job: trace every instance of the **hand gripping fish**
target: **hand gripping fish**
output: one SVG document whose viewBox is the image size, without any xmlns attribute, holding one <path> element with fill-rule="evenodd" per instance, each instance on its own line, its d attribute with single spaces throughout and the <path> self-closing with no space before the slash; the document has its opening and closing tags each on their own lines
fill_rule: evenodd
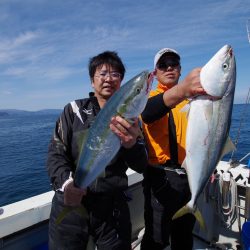
<svg viewBox="0 0 250 250">
<path fill-rule="evenodd" d="M 149 77 L 148 71 L 144 71 L 123 85 L 121 87 L 108 101 L 98 114 L 93 124 L 89 130 L 85 141 L 82 146 L 76 170 L 74 181 L 76 186 L 81 188 L 85 188 L 103 172 L 105 168 L 112 160 L 120 149 L 121 145 L 120 139 L 110 130 L 109 125 L 112 117 L 118 115 L 129 121 L 131 118 L 138 117 L 145 107 L 151 87 L 152 81 L 152 77 Z"/>
<path fill-rule="evenodd" d="M 229 144 L 228 136 L 231 122 L 232 107 L 233 105 L 236 77 L 236 67 L 235 58 L 231 46 L 225 45 L 214 55 L 202 69 L 200 75 L 201 84 L 208 95 L 200 96 L 193 99 L 190 103 L 190 109 L 188 115 L 188 123 L 186 135 L 186 157 L 182 165 L 186 169 L 191 193 L 191 200 L 174 215 L 173 219 L 177 218 L 187 213 L 193 213 L 203 229 L 205 228 L 205 223 L 196 205 L 197 200 L 215 169 L 222 156 L 230 150 L 226 149 Z"/>
</svg>

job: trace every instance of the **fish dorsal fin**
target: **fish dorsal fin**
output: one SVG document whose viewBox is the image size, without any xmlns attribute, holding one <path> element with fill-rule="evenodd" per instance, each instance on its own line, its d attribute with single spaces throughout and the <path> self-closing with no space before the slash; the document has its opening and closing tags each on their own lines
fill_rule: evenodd
<svg viewBox="0 0 250 250">
<path fill-rule="evenodd" d="M 225 144 L 222 151 L 220 159 L 221 159 L 225 156 L 224 155 L 228 154 L 228 153 L 233 151 L 237 149 L 236 148 L 230 137 L 228 136 Z"/>
</svg>

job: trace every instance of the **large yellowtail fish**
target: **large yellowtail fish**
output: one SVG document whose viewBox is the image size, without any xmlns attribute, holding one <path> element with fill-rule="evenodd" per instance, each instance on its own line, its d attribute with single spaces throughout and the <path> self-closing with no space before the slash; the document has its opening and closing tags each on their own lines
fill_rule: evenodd
<svg viewBox="0 0 250 250">
<path fill-rule="evenodd" d="M 236 79 L 236 69 L 235 58 L 231 46 L 225 45 L 214 55 L 202 69 L 200 75 L 201 84 L 208 95 L 200 96 L 193 99 L 190 103 L 190 109 L 188 115 L 188 123 L 186 137 L 186 157 L 182 165 L 186 169 L 190 188 L 192 196 L 190 201 L 174 215 L 173 219 L 177 218 L 187 213 L 193 213 L 203 229 L 205 228 L 205 224 L 196 204 L 197 200 L 215 169 L 219 161 L 225 152 L 230 152 L 226 148 L 230 141 L 228 137 L 230 126 Z"/>
<path fill-rule="evenodd" d="M 152 82 L 148 72 L 144 71 L 123 85 L 121 87 L 108 101 L 98 114 L 93 124 L 89 130 L 81 151 L 75 175 L 75 185 L 82 188 L 86 187 L 100 175 L 115 156 L 121 147 L 120 139 L 110 130 L 109 125 L 112 117 L 118 115 L 129 121 L 131 118 L 138 117 L 143 110 L 146 104 L 151 87 Z"/>
</svg>

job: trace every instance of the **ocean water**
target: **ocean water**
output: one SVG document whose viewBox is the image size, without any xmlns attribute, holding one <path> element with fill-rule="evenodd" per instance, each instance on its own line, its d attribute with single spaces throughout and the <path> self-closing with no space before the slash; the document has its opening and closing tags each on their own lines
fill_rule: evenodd
<svg viewBox="0 0 250 250">
<path fill-rule="evenodd" d="M 55 124 L 60 112 L 50 113 L 35 113 L 30 112 L 18 114 L 10 114 L 7 116 L 0 116 L 0 199 L 0 206 L 8 204 L 52 190 L 49 181 L 46 169 L 46 160 L 49 141 L 52 135 Z M 233 154 L 234 159 L 239 160 L 250 152 L 250 105 L 234 105 L 232 117 L 232 122 L 230 132 L 230 136 L 234 143 L 238 137 L 237 149 Z M 231 158 L 231 153 L 224 157 L 225 161 Z M 243 161 L 247 165 L 250 156 Z"/>
<path fill-rule="evenodd" d="M 22 199 L 43 193 L 51 190 L 50 184 L 45 166 L 46 166 L 46 159 L 49 141 L 52 135 L 56 119 L 60 114 L 46 114 L 26 113 L 24 114 L 11 114 L 7 116 L 0 117 L 0 165 L 1 169 L 0 176 L 0 206 L 21 200 Z"/>
</svg>

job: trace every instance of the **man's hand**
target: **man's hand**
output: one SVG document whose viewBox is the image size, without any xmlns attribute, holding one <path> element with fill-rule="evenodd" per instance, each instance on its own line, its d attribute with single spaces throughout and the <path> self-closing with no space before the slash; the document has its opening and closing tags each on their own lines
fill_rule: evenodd
<svg viewBox="0 0 250 250">
<path fill-rule="evenodd" d="M 138 118 L 134 118 L 133 120 L 128 122 L 123 118 L 119 116 L 118 116 L 111 118 L 110 129 L 120 138 L 122 146 L 126 148 L 130 148 L 135 144 L 138 137 L 139 136 L 141 135 L 141 131 L 139 126 L 138 123 Z"/>
<path fill-rule="evenodd" d="M 206 94 L 205 90 L 202 87 L 200 81 L 200 74 L 201 68 L 196 68 L 192 70 L 177 87 L 179 92 L 179 95 L 185 97 L 192 97 L 198 95 L 202 95 Z"/>
<path fill-rule="evenodd" d="M 87 190 L 83 189 L 80 189 L 74 186 L 73 180 L 67 184 L 64 189 L 64 204 L 68 206 L 79 206 L 81 205 L 81 201 L 84 195 L 85 196 L 87 194 Z"/>
<path fill-rule="evenodd" d="M 172 108 L 176 106 L 177 104 L 181 102 L 187 98 L 192 97 L 199 95 L 206 95 L 205 91 L 202 87 L 200 81 L 200 74 L 201 68 L 195 68 L 187 75 L 181 83 L 177 84 L 169 90 L 165 91 L 163 96 L 163 100 L 166 106 Z"/>
</svg>

